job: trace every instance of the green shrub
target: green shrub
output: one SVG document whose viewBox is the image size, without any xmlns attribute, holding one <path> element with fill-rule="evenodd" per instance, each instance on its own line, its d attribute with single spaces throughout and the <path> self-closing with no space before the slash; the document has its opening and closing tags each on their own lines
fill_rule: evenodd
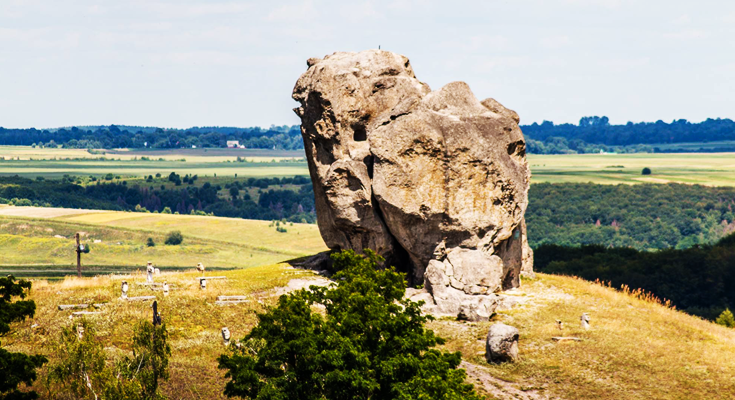
<svg viewBox="0 0 735 400">
<path fill-rule="evenodd" d="M 732 312 L 728 309 L 725 309 L 719 316 L 716 320 L 715 322 L 720 325 L 725 326 L 729 328 L 735 328 L 735 317 Z"/>
<path fill-rule="evenodd" d="M 646 167 L 645 166 L 642 170 L 642 175 L 651 175 L 652 172 L 650 168 Z"/>
<path fill-rule="evenodd" d="M 165 244 L 168 245 L 178 245 L 182 243 L 183 241 L 183 236 L 180 231 L 171 231 L 167 236 L 165 240 Z"/>
<path fill-rule="evenodd" d="M 146 246 L 149 247 L 155 247 L 155 243 L 153 239 L 150 236 L 148 239 L 147 237 Z"/>
<path fill-rule="evenodd" d="M 63 356 L 51 367 L 48 376 L 49 382 L 61 385 L 62 389 L 54 389 L 55 393 L 70 393 L 72 398 L 80 399 L 85 398 L 96 398 L 103 390 L 112 377 L 110 371 L 106 369 L 106 358 L 103 343 L 97 339 L 95 325 L 84 319 L 62 329 L 60 340 L 55 353 Z M 82 329 L 81 338 L 79 330 Z"/>
<path fill-rule="evenodd" d="M 226 370 L 225 395 L 249 398 L 290 399 L 401 399 L 480 399 L 472 386 L 464 382 L 466 375 L 464 370 L 458 368 L 461 361 L 461 353 L 449 353 L 432 348 L 445 342 L 423 326 L 430 317 L 421 315 L 420 305 L 405 298 L 406 281 L 403 274 L 397 273 L 394 268 L 378 269 L 382 259 L 370 250 L 366 250 L 366 258 L 347 250 L 333 255 L 336 287 L 312 287 L 312 291 L 301 290 L 280 297 L 277 306 L 258 316 L 258 325 L 245 337 L 241 347 L 231 346 L 228 353 L 219 357 L 219 367 Z M 323 305 L 325 315 L 312 310 L 312 305 Z"/>
<path fill-rule="evenodd" d="M 45 356 L 37 355 L 28 356 L 22 353 L 13 353 L 0 348 L 0 399 L 6 399 L 29 400 L 39 398 L 34 391 L 24 392 L 19 391 L 18 387 L 21 383 L 29 385 L 37 378 L 36 370 L 48 361 Z M 24 300 L 31 290 L 31 282 L 21 280 L 15 281 L 14 276 L 10 275 L 6 277 L 0 277 L 0 335 L 4 335 L 9 332 L 11 323 L 24 321 L 27 317 L 33 317 L 36 309 L 35 301 L 30 300 Z M 19 297 L 20 300 L 12 301 L 13 297 Z"/>
<path fill-rule="evenodd" d="M 171 214 L 172 212 L 171 208 L 167 206 L 168 207 L 164 207 L 164 209 L 160 212 L 163 214 Z"/>
</svg>

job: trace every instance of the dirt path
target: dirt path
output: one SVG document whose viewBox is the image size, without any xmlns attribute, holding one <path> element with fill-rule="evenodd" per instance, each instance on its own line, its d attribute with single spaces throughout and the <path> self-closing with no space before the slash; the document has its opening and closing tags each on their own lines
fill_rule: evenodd
<svg viewBox="0 0 735 400">
<path fill-rule="evenodd" d="M 536 390 L 521 390 L 518 384 L 509 382 L 493 377 L 484 367 L 464 361 L 459 366 L 465 369 L 469 380 L 486 391 L 490 395 L 499 400 L 552 400 L 548 396 Z M 552 399 L 558 400 L 557 397 Z"/>
</svg>

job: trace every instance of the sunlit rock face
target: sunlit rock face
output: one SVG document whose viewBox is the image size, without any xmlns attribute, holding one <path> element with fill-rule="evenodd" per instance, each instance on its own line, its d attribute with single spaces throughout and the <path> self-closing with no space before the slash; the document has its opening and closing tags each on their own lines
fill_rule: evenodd
<svg viewBox="0 0 735 400">
<path fill-rule="evenodd" d="M 326 243 L 332 250 L 351 249 L 360 252 L 367 247 L 384 256 L 388 263 L 408 272 L 412 283 L 423 283 L 439 303 L 443 302 L 448 313 L 453 313 L 467 295 L 489 295 L 499 290 L 517 287 L 523 266 L 525 229 L 523 218 L 528 202 L 529 172 L 518 115 L 493 99 L 479 101 L 464 82 L 453 82 L 434 92 L 417 79 L 407 57 L 386 51 L 370 50 L 357 53 L 336 53 L 321 59 L 309 59 L 307 70 L 296 83 L 292 97 L 302 105 L 295 110 L 302 120 L 301 128 L 314 189 L 319 228 Z"/>
</svg>

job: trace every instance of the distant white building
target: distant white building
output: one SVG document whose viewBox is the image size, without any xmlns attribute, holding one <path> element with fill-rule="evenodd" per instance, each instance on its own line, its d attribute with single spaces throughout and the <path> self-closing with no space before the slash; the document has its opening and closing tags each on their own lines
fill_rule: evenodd
<svg viewBox="0 0 735 400">
<path fill-rule="evenodd" d="M 239 141 L 227 141 L 227 148 L 236 148 L 240 147 Z"/>
</svg>

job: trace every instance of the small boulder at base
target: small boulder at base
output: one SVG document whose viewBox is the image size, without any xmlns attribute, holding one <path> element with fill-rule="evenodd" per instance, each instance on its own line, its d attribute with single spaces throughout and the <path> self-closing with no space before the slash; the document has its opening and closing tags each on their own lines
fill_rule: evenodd
<svg viewBox="0 0 735 400">
<path fill-rule="evenodd" d="M 518 360 L 518 346 L 519 332 L 517 328 L 501 323 L 496 323 L 490 327 L 488 333 L 486 341 L 486 360 L 490 363 L 495 363 L 513 361 Z"/>
</svg>

